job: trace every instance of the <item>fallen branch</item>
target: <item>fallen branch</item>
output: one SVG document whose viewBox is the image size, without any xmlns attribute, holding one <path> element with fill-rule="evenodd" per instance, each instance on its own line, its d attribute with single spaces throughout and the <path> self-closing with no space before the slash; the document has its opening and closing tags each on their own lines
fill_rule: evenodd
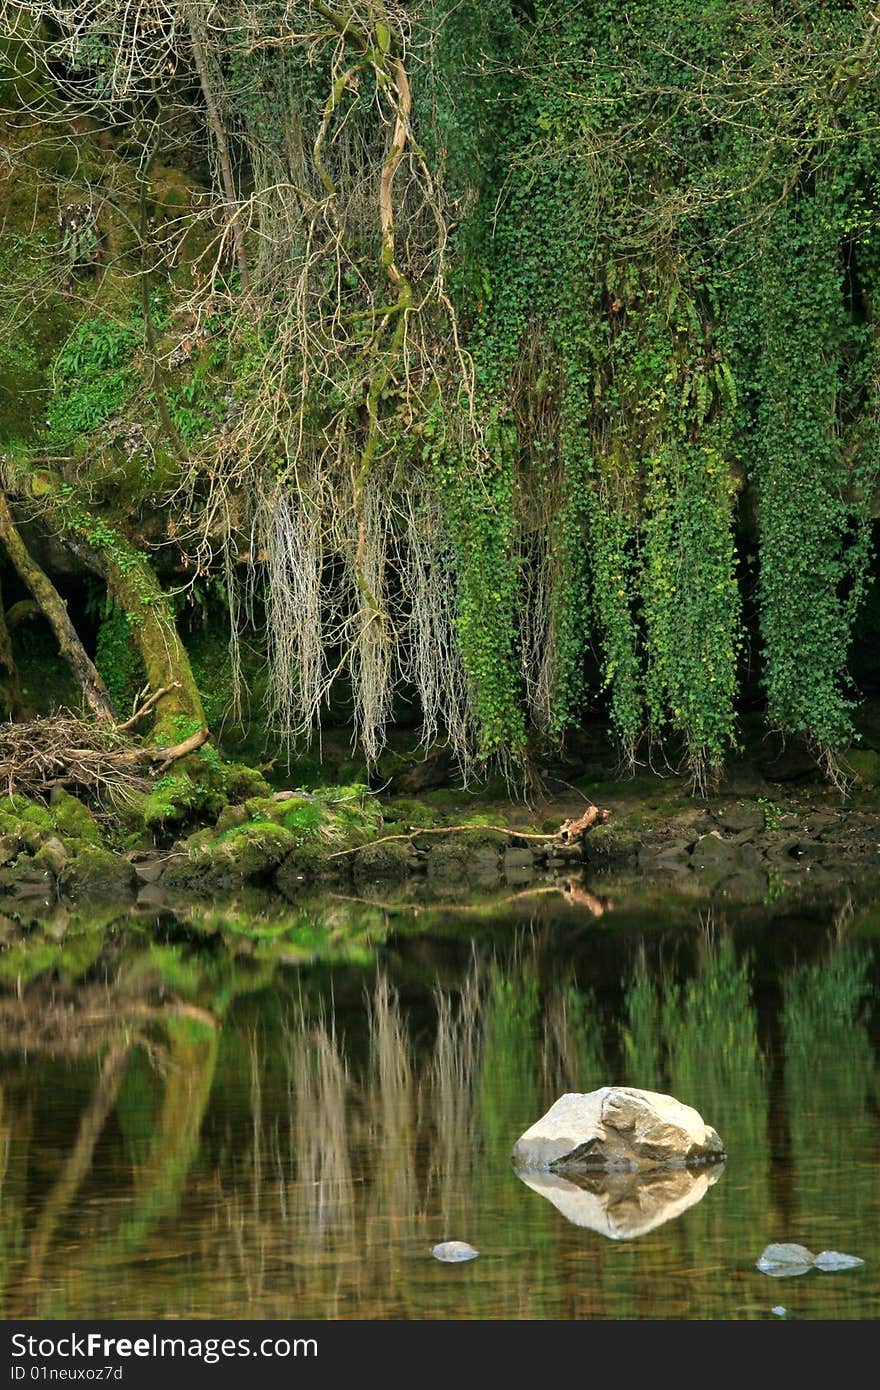
<svg viewBox="0 0 880 1390">
<path fill-rule="evenodd" d="M 411 841 L 421 836 L 467 832 L 492 831 L 510 838 L 542 841 L 547 842 L 558 841 L 566 845 L 581 837 L 596 824 L 603 824 L 609 820 L 610 812 L 593 806 L 578 820 L 568 820 L 556 831 L 547 833 L 527 832 L 508 826 L 477 824 L 465 824 L 417 829 L 410 832 L 400 832 L 369 841 L 364 844 L 337 851 L 330 855 L 331 859 L 357 853 L 367 848 L 387 842 L 404 840 Z"/>
<path fill-rule="evenodd" d="M 594 805 L 589 807 L 581 817 L 574 820 L 570 819 L 565 821 L 557 833 L 558 838 L 564 843 L 570 843 L 581 838 L 592 828 L 596 825 L 606 823 L 610 818 L 610 812 L 599 808 Z"/>
</svg>

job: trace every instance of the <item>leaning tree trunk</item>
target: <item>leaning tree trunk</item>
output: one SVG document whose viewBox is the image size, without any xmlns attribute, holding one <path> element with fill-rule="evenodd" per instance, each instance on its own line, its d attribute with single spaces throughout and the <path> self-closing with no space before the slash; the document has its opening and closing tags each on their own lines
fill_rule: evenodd
<svg viewBox="0 0 880 1390">
<path fill-rule="evenodd" d="M 9 626 L 2 602 L 2 591 L 0 591 L 0 716 L 11 719 L 16 717 L 22 708 L 23 703 L 17 668 L 14 659 Z"/>
<path fill-rule="evenodd" d="M 156 723 L 154 733 L 157 740 L 181 738 L 183 721 L 194 726 L 184 731 L 192 734 L 206 725 L 202 701 L 185 646 L 179 636 L 171 607 L 146 557 L 116 533 L 112 546 L 105 549 L 90 548 L 87 561 L 106 580 L 108 592 L 125 612 L 144 665 L 152 694 L 163 692 L 155 702 Z"/>
<path fill-rule="evenodd" d="M 66 605 L 50 579 L 31 556 L 14 522 L 5 493 L 0 489 L 0 539 L 12 564 L 27 587 L 54 632 L 61 653 L 82 689 L 86 703 L 98 721 L 115 722 L 117 715 L 103 680 L 85 650 L 68 615 Z"/>
<path fill-rule="evenodd" d="M 75 508 L 53 500 L 51 490 L 40 497 L 60 536 L 75 538 L 77 553 L 86 565 L 105 580 L 109 595 L 117 601 L 129 620 L 134 641 L 141 655 L 152 694 L 156 720 L 154 732 L 157 742 L 174 743 L 207 727 L 202 702 L 186 649 L 177 631 L 172 609 L 146 556 L 132 545 L 123 534 L 105 522 L 99 528 L 77 498 Z M 107 542 L 98 544 L 95 537 L 99 530 Z M 0 539 L 6 539 L 0 524 Z M 33 587 L 34 597 L 43 605 Z M 190 727 L 181 729 L 181 721 Z"/>
</svg>

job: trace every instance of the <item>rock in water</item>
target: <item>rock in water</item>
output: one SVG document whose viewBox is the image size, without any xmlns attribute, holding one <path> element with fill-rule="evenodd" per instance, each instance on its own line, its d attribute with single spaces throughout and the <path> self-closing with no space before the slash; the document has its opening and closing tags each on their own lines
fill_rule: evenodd
<svg viewBox="0 0 880 1390">
<path fill-rule="evenodd" d="M 433 1257 L 442 1262 L 454 1263 L 472 1260 L 478 1256 L 479 1252 L 468 1243 L 460 1241 L 447 1241 L 434 1246 L 431 1251 Z"/>
<path fill-rule="evenodd" d="M 824 1272 L 831 1272 L 858 1267 L 864 1265 L 864 1260 L 858 1257 L 835 1251 L 823 1251 L 815 1257 L 814 1263 L 816 1268 Z"/>
<path fill-rule="evenodd" d="M 632 1088 L 608 1086 L 587 1094 L 571 1093 L 559 1097 L 550 1110 L 518 1139 L 511 1156 L 517 1171 L 647 1170 L 716 1161 L 725 1157 L 722 1141 L 714 1129 L 707 1125 L 696 1111 L 668 1095 Z"/>
<path fill-rule="evenodd" d="M 758 1270 L 772 1277 L 791 1277 L 804 1274 L 812 1268 L 814 1263 L 814 1256 L 805 1246 L 792 1243 L 768 1245 L 758 1260 L 756 1266 Z"/>
</svg>

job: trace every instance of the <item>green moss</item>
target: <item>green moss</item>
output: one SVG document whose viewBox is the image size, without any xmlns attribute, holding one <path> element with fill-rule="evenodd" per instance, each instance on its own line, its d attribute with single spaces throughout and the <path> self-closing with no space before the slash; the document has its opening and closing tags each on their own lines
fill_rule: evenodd
<svg viewBox="0 0 880 1390">
<path fill-rule="evenodd" d="M 229 763 L 224 765 L 225 787 L 227 796 L 230 802 L 244 801 L 250 798 L 271 796 L 272 789 L 261 773 L 241 763 Z"/>
<path fill-rule="evenodd" d="M 77 852 L 64 868 L 61 875 L 61 886 L 64 893 L 76 894 L 88 891 L 101 890 L 108 892 L 130 890 L 136 882 L 134 871 L 128 861 L 106 849 L 97 846 L 81 844 Z"/>
<path fill-rule="evenodd" d="M 326 818 L 323 808 L 314 801 L 304 799 L 292 799 L 277 801 L 270 797 L 255 797 L 247 800 L 243 806 L 249 821 L 264 822 L 282 825 L 296 835 L 299 843 L 312 838 L 324 822 Z"/>
<path fill-rule="evenodd" d="M 102 621 L 98 631 L 95 653 L 95 664 L 106 685 L 115 706 L 121 712 L 127 712 L 133 709 L 138 695 L 144 688 L 147 682 L 145 668 L 136 644 L 128 617 L 118 605 L 111 604 Z"/>
<path fill-rule="evenodd" d="M 338 830 L 370 835 L 379 831 L 384 823 L 381 805 L 365 783 L 355 782 L 348 785 L 317 788 L 314 793 L 316 801 L 326 807 L 330 817 Z"/>
<path fill-rule="evenodd" d="M 231 829 L 218 838 L 189 842 L 190 863 L 209 877 L 236 877 L 247 879 L 264 877 L 300 846 L 298 837 L 286 827 L 264 820 Z"/>
<path fill-rule="evenodd" d="M 279 822 L 303 839 L 309 839 L 319 830 L 326 820 L 326 813 L 319 805 L 313 802 L 303 802 L 298 804 L 285 803 Z"/>
<path fill-rule="evenodd" d="M 61 835 L 95 845 L 100 845 L 102 841 L 101 832 L 97 822 L 91 812 L 79 799 L 63 789 L 57 789 L 51 803 L 51 817 L 55 827 Z"/>
<path fill-rule="evenodd" d="M 385 817 L 386 822 L 410 828 L 425 828 L 435 825 L 438 819 L 437 813 L 422 801 L 402 798 L 394 798 L 386 810 Z"/>
<path fill-rule="evenodd" d="M 45 806 L 32 802 L 27 802 L 20 810 L 21 821 L 35 826 L 42 830 L 51 832 L 54 828 L 53 818 L 50 812 Z"/>
<path fill-rule="evenodd" d="M 144 825 L 150 829 L 167 827 L 183 823 L 193 815 L 201 803 L 202 793 L 187 773 L 178 773 L 159 777 L 143 803 L 142 812 Z"/>
</svg>

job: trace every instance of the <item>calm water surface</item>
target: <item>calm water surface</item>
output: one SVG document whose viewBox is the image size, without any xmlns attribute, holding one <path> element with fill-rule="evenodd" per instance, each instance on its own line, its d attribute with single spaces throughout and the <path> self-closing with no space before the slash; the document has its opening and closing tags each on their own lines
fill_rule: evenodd
<svg viewBox="0 0 880 1390">
<path fill-rule="evenodd" d="M 791 1317 L 865 1319 L 880 1316 L 880 1192 L 877 974 L 880 891 L 785 898 L 757 907 L 708 909 L 695 900 L 620 885 L 586 906 L 551 893 L 416 912 L 328 899 L 305 910 L 256 897 L 218 905 L 54 915 L 10 924 L 0 962 L 0 1283 L 3 1317 L 428 1318 L 763 1318 L 781 1304 Z M 695 1107 L 720 1131 L 730 1155 L 724 1169 L 647 1186 L 529 1188 L 509 1167 L 511 1144 L 559 1094 L 614 1082 L 667 1091 Z M 774 1281 L 754 1269 L 766 1243 L 785 1240 L 860 1255 L 861 1269 Z M 432 1244 L 466 1239 L 482 1253 L 471 1263 L 451 1267 L 431 1259 Z"/>
</svg>

